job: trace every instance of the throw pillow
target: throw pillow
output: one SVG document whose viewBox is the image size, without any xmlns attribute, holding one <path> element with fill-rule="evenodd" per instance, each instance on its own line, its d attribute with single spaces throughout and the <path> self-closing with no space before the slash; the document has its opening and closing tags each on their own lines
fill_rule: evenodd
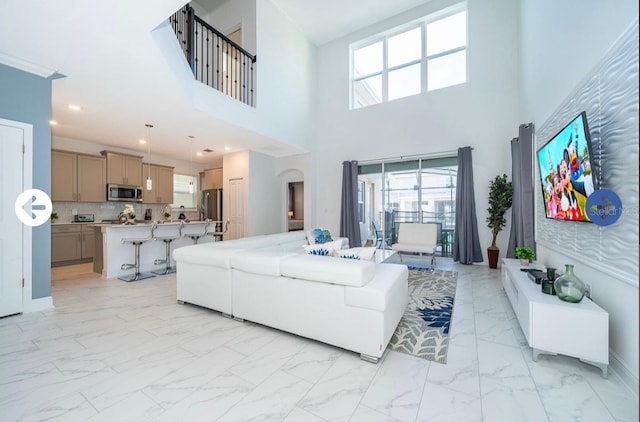
<svg viewBox="0 0 640 422">
<path fill-rule="evenodd" d="M 333 256 L 334 252 L 340 249 L 341 245 L 341 241 L 334 241 L 332 242 L 327 242 L 323 244 L 319 244 L 304 246 L 303 247 L 306 253 L 312 255 Z"/>
<path fill-rule="evenodd" d="M 324 238 L 325 238 L 325 242 L 329 242 L 333 241 L 332 237 L 329 230 L 323 230 Z"/>
<path fill-rule="evenodd" d="M 321 228 L 316 228 L 306 232 L 307 238 L 309 245 L 320 244 L 324 244 L 327 240 L 324 234 L 324 230 Z"/>
<path fill-rule="evenodd" d="M 372 260 L 375 253 L 376 249 L 375 247 L 354 247 L 356 248 L 344 249 L 336 249 L 335 256 L 342 258 L 349 259 Z"/>
</svg>

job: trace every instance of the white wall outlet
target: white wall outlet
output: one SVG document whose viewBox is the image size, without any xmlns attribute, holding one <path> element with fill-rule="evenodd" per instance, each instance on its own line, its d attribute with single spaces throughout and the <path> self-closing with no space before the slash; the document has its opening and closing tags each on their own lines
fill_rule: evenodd
<svg viewBox="0 0 640 422">
<path fill-rule="evenodd" d="M 74 215 L 74 216 L 78 214 L 78 213 L 77 209 L 72 209 L 72 215 Z"/>
</svg>

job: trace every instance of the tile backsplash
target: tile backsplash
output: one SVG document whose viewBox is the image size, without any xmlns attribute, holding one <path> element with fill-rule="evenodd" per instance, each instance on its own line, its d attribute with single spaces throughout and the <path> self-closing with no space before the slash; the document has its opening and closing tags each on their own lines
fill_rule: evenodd
<svg viewBox="0 0 640 422">
<path fill-rule="evenodd" d="M 104 220 L 112 220 L 117 219 L 119 213 L 123 211 L 127 203 L 121 202 L 87 203 L 81 202 L 53 202 L 53 212 L 57 212 L 59 217 L 58 224 L 71 223 L 73 220 L 73 209 L 76 209 L 78 214 L 93 214 L 96 222 Z M 164 206 L 159 204 L 148 204 L 132 203 L 136 214 L 136 219 L 143 220 L 145 215 L 145 210 L 149 207 L 152 211 L 152 220 L 159 220 L 163 219 L 162 213 Z M 186 218 L 190 220 L 196 220 L 200 217 L 198 212 L 185 212 Z M 178 218 L 179 212 L 173 210 L 172 216 L 174 220 Z"/>
</svg>

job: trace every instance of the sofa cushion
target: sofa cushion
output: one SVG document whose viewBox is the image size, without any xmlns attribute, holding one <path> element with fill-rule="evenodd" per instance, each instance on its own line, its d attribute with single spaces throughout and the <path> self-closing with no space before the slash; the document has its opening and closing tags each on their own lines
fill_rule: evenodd
<svg viewBox="0 0 640 422">
<path fill-rule="evenodd" d="M 208 243 L 186 246 L 178 248 L 173 251 L 173 259 L 181 263 L 190 263 L 204 265 L 215 266 L 225 268 L 231 268 L 230 261 L 231 256 L 246 249 L 241 246 L 225 245 L 226 242 L 216 242 L 212 243 Z"/>
<path fill-rule="evenodd" d="M 377 264 L 375 271 L 375 275 L 371 281 L 365 286 L 361 287 L 345 287 L 345 304 L 347 305 L 376 310 L 383 311 L 388 307 L 392 295 L 395 290 L 393 286 L 397 283 L 404 283 L 403 291 L 407 290 L 408 271 L 406 266 L 395 264 Z"/>
<path fill-rule="evenodd" d="M 282 259 L 296 254 L 292 252 L 286 252 L 275 250 L 258 249 L 256 250 L 246 250 L 233 254 L 230 258 L 230 267 L 250 273 L 276 276 L 280 276 L 280 262 Z"/>
<path fill-rule="evenodd" d="M 282 259 L 280 263 L 280 272 L 282 276 L 288 277 L 341 285 L 358 287 L 367 284 L 373 277 L 375 273 L 375 266 L 372 262 L 341 259 L 330 257 L 315 256 L 298 254 Z"/>
</svg>

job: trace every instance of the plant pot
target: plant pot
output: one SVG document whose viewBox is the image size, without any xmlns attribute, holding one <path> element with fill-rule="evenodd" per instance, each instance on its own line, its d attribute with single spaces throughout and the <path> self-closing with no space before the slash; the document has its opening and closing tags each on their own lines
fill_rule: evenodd
<svg viewBox="0 0 640 422">
<path fill-rule="evenodd" d="M 487 253 L 489 264 L 489 268 L 494 269 L 498 268 L 497 267 L 498 260 L 499 256 L 499 248 L 497 247 L 488 247 L 487 249 Z"/>
<path fill-rule="evenodd" d="M 521 265 L 525 267 L 529 265 L 530 262 L 529 259 L 525 259 L 521 258 L 520 261 Z"/>
</svg>

